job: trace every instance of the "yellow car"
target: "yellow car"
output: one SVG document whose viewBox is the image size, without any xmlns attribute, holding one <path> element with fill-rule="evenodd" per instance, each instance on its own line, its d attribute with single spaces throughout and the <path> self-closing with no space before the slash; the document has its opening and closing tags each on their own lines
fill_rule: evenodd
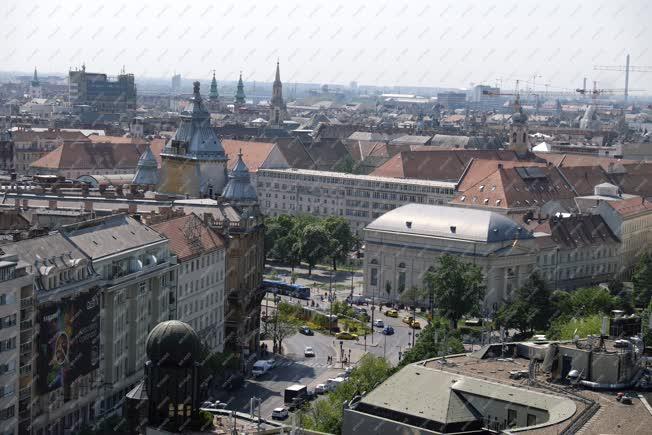
<svg viewBox="0 0 652 435">
<path fill-rule="evenodd" d="M 419 321 L 415 320 L 409 325 L 414 329 L 421 329 L 421 326 Z"/>
<path fill-rule="evenodd" d="M 347 332 L 340 332 L 335 335 L 336 339 L 347 340 L 357 340 L 358 338 L 359 337 L 355 334 Z"/>
<path fill-rule="evenodd" d="M 385 315 L 388 317 L 391 317 L 398 318 L 398 311 L 393 309 L 392 309 L 385 311 Z"/>
<path fill-rule="evenodd" d="M 407 324 L 410 325 L 414 322 L 414 318 L 411 316 L 405 316 L 402 321 Z"/>
</svg>

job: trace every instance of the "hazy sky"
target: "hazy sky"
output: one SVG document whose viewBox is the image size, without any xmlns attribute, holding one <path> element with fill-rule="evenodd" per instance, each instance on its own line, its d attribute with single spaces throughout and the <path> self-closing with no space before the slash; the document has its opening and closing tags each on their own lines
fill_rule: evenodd
<svg viewBox="0 0 652 435">
<path fill-rule="evenodd" d="M 186 77 L 207 78 L 215 68 L 218 80 L 234 80 L 241 69 L 246 80 L 272 81 L 276 58 L 280 59 L 283 82 L 348 83 L 354 80 L 360 84 L 468 87 L 472 83 L 497 83 L 501 77 L 504 88 L 512 89 L 516 79 L 531 80 L 535 74 L 537 87 L 548 82 L 550 89 L 579 87 L 583 76 L 597 81 L 600 88 L 624 87 L 624 73 L 593 71 L 593 65 L 621 65 L 629 51 L 632 65 L 652 66 L 651 35 L 652 9 L 651 0 L 546 1 L 468 0 L 416 1 L 308 1 L 251 1 L 247 0 L 203 1 L 61 1 L 1 0 L 0 5 L 0 70 L 29 70 L 36 66 L 43 72 L 62 72 L 86 62 L 87 70 L 115 74 L 123 67 L 139 76 L 168 77 L 175 71 Z M 652 91 L 652 74 L 632 74 L 630 87 Z"/>
</svg>

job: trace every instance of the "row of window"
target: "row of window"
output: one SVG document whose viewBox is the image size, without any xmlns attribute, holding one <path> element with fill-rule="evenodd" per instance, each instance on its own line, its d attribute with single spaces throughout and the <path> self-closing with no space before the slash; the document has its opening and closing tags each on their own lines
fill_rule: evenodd
<svg viewBox="0 0 652 435">
<path fill-rule="evenodd" d="M 0 329 L 11 327 L 16 325 L 17 320 L 17 316 L 15 312 L 14 314 L 8 315 L 9 316 L 0 317 Z"/>
<path fill-rule="evenodd" d="M 352 186 L 357 186 L 371 188 L 380 188 L 407 191 L 417 191 L 451 195 L 454 193 L 454 190 L 449 188 L 428 186 L 419 186 L 415 184 L 382 182 L 374 180 L 358 180 L 351 176 L 339 178 L 334 177 L 284 173 L 273 173 L 261 171 L 258 177 L 269 178 L 289 179 L 312 182 L 320 182 L 326 184 L 340 184 Z M 279 189 L 279 183 L 274 183 L 275 188 Z M 270 183 L 266 181 L 266 187 L 270 187 Z M 287 185 L 283 184 L 283 190 Z"/>
<path fill-rule="evenodd" d="M 15 415 L 15 405 L 12 405 L 4 409 L 0 409 L 0 421 L 7 420 L 13 418 Z"/>
<path fill-rule="evenodd" d="M 11 350 L 16 348 L 16 337 L 13 337 L 8 339 L 2 340 L 0 340 L 0 352 L 5 352 L 3 351 Z"/>
<path fill-rule="evenodd" d="M 219 251 L 215 251 L 192 260 L 185 262 L 185 267 L 180 268 L 179 274 L 181 275 L 193 272 L 202 268 L 215 264 L 219 261 L 224 259 L 224 249 Z"/>
<path fill-rule="evenodd" d="M 12 373 L 15 371 L 16 367 L 16 362 L 15 360 L 11 360 L 4 363 L 0 364 L 0 375 L 2 375 L 8 373 Z"/>
</svg>

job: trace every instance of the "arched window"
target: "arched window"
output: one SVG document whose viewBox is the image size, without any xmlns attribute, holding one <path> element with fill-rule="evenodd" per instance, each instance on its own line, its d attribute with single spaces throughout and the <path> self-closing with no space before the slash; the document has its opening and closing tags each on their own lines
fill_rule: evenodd
<svg viewBox="0 0 652 435">
<path fill-rule="evenodd" d="M 403 263 L 399 263 L 398 267 L 400 268 L 404 268 L 406 267 L 405 263 L 401 262 Z"/>
<path fill-rule="evenodd" d="M 378 264 L 378 260 L 376 259 L 372 259 L 370 262 L 370 264 L 376 264 L 376 265 Z"/>
<path fill-rule="evenodd" d="M 525 144 L 526 140 L 526 134 L 524 131 L 523 136 L 522 142 L 523 141 Z"/>
<path fill-rule="evenodd" d="M 515 142 L 516 142 L 517 138 L 516 132 L 514 132 L 512 136 L 512 141 Z"/>
</svg>

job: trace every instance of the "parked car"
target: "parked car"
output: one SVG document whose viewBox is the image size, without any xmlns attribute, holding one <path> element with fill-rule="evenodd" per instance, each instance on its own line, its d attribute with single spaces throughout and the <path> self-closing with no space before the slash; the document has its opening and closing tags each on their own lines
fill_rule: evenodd
<svg viewBox="0 0 652 435">
<path fill-rule="evenodd" d="M 272 419 L 281 420 L 287 419 L 289 415 L 288 409 L 284 407 L 278 407 L 280 408 L 275 408 L 272 412 Z"/>
<path fill-rule="evenodd" d="M 349 366 L 347 368 L 346 366 L 345 372 L 347 377 L 353 372 L 354 368 L 355 367 Z"/>
<path fill-rule="evenodd" d="M 200 408 L 209 409 L 215 409 L 214 405 L 213 403 L 209 401 L 206 401 L 201 404 Z"/>
<path fill-rule="evenodd" d="M 410 326 L 415 319 L 413 318 L 415 317 L 410 316 L 406 316 L 402 319 L 403 323 L 409 324 Z"/>
<path fill-rule="evenodd" d="M 299 330 L 300 333 L 307 336 L 313 336 L 314 334 L 314 333 L 310 328 L 306 326 L 302 326 Z"/>
<path fill-rule="evenodd" d="M 398 318 L 398 311 L 394 309 L 390 309 L 385 312 L 385 315 L 388 317 Z"/>
<path fill-rule="evenodd" d="M 304 354 L 305 357 L 315 357 L 315 353 L 313 348 L 309 346 L 307 347 L 305 347 Z"/>
<path fill-rule="evenodd" d="M 383 330 L 383 334 L 386 335 L 392 335 L 394 334 L 394 330 L 393 327 L 389 326 L 386 326 Z"/>
<path fill-rule="evenodd" d="M 317 384 L 315 387 L 315 393 L 318 394 L 323 394 L 327 392 L 327 388 L 325 384 Z"/>
<path fill-rule="evenodd" d="M 272 360 L 259 360 L 254 363 L 252 370 L 252 374 L 256 377 L 264 374 L 271 369 L 274 365 L 274 361 Z"/>
<path fill-rule="evenodd" d="M 358 339 L 358 335 L 348 332 L 343 331 L 336 334 L 336 339 L 343 340 L 356 340 Z"/>
<path fill-rule="evenodd" d="M 377 327 L 382 328 L 384 327 L 384 323 L 382 319 L 379 319 L 374 321 L 373 326 Z"/>
<path fill-rule="evenodd" d="M 410 325 L 413 329 L 421 329 L 421 326 L 419 321 L 415 320 L 413 320 Z"/>
</svg>

